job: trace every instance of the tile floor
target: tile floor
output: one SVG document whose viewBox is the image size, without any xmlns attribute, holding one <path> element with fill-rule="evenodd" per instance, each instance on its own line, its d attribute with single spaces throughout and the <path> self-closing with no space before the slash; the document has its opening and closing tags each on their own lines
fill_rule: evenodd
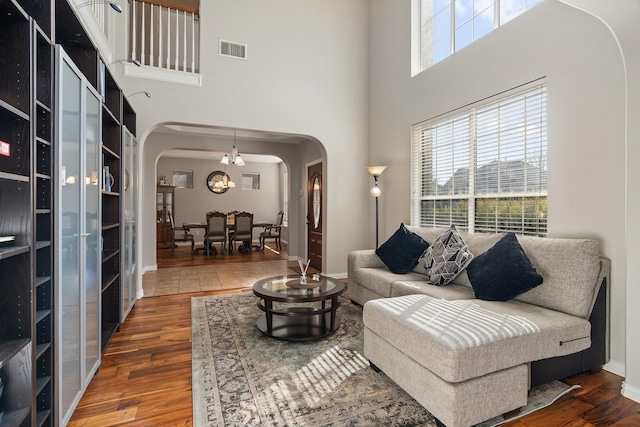
<svg viewBox="0 0 640 427">
<path fill-rule="evenodd" d="M 288 267 L 293 263 L 286 260 L 274 260 L 272 261 L 258 261 L 199 266 L 164 268 L 146 272 L 143 276 L 143 289 L 145 297 L 227 289 L 244 288 L 251 288 L 257 280 L 272 276 L 296 273 Z"/>
</svg>

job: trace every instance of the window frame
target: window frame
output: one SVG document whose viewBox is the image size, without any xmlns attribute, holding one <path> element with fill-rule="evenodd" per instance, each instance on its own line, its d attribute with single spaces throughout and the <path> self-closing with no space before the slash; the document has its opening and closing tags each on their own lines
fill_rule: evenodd
<svg viewBox="0 0 640 427">
<path fill-rule="evenodd" d="M 500 0 L 492 0 L 493 4 L 484 8 L 480 11 L 476 10 L 475 5 L 480 0 L 471 0 L 471 8 L 470 17 L 458 19 L 456 3 L 462 4 L 462 0 L 449 0 L 449 5 L 439 8 L 434 7 L 435 0 L 415 0 L 412 8 L 414 32 L 412 31 L 415 47 L 414 54 L 415 60 L 411 63 L 414 76 L 469 45 L 542 2 L 544 0 L 522 0 L 525 9 L 509 10 L 506 6 L 514 4 Z M 437 33 L 435 29 L 436 25 L 435 18 L 448 8 L 448 25 L 449 51 L 445 56 L 436 59 L 436 42 L 442 40 L 442 34 Z M 480 16 L 492 8 L 492 29 L 476 35 L 476 27 L 480 27 Z M 468 24 L 471 26 L 470 40 L 466 43 L 457 47 L 456 38 L 456 33 Z M 431 14 L 426 15 L 425 1 L 429 1 L 432 6 Z M 428 54 L 432 57 L 429 59 L 424 57 Z M 433 37 L 428 37 L 427 32 L 431 33 Z M 431 21 L 434 25 L 428 25 Z"/>
<path fill-rule="evenodd" d="M 470 232 L 515 232 L 519 234 L 547 236 L 548 168 L 548 134 L 547 87 L 545 79 L 539 79 L 411 126 L 411 223 L 417 226 L 430 227 L 443 227 L 453 224 Z M 519 98 L 523 99 L 522 116 L 525 124 L 529 124 L 530 111 L 525 108 L 535 101 L 536 95 L 540 104 L 538 138 L 528 136 L 528 127 L 523 132 L 523 141 L 515 145 L 501 141 L 503 127 L 498 123 L 497 140 L 488 142 L 479 148 L 477 116 L 493 110 L 498 111 Z M 437 169 L 438 150 L 449 149 L 441 142 L 434 147 L 433 133 L 455 121 L 468 119 L 469 125 L 466 134 L 468 138 L 461 140 L 459 154 L 468 148 L 468 161 L 456 164 L 454 155 L 450 156 L 451 163 Z M 488 184 L 483 188 L 478 187 L 478 171 L 495 161 L 478 159 L 478 151 L 494 149 L 493 144 L 502 147 L 517 148 L 524 151 L 523 159 L 511 158 L 497 163 L 498 171 L 497 180 L 485 181 L 497 185 L 498 191 L 488 191 Z M 522 164 L 523 178 L 513 182 L 523 187 L 516 191 L 501 190 L 502 182 L 499 172 L 505 163 L 519 160 Z M 501 221 L 512 225 L 512 203 L 517 200 L 521 202 L 520 221 L 516 226 L 500 227 Z M 495 227 L 490 227 L 491 220 L 484 211 L 479 216 L 478 203 L 489 205 L 495 200 Z M 435 209 L 449 210 L 448 222 L 438 214 L 434 214 L 431 223 L 427 223 L 425 211 L 430 204 Z M 536 158 L 529 153 L 539 154 L 537 166 L 528 159 Z M 462 192 L 456 191 L 456 180 L 462 183 Z M 455 141 L 455 134 L 441 139 Z M 535 176 L 537 167 L 537 180 L 529 181 L 529 176 Z M 439 175 L 447 180 L 444 185 L 440 184 Z M 526 149 L 538 147 L 539 153 Z M 466 213 L 463 205 L 460 201 L 466 201 Z M 519 169 L 513 168 L 505 170 L 511 172 Z M 452 152 L 456 143 L 451 142 Z M 466 166 L 467 176 L 462 175 Z M 508 213 L 499 213 L 506 208 Z M 425 130 L 432 133 L 425 136 Z M 531 209 L 537 209 L 532 216 Z M 445 192 L 438 194 L 442 187 Z"/>
</svg>

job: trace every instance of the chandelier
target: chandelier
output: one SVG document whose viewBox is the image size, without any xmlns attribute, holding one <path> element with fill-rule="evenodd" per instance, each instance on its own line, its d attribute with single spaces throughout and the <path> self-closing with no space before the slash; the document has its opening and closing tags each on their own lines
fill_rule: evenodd
<svg viewBox="0 0 640 427">
<path fill-rule="evenodd" d="M 244 166 L 245 163 L 238 151 L 236 144 L 236 132 L 234 129 L 234 141 L 232 150 L 230 154 L 225 154 L 221 160 L 221 164 L 227 165 L 231 163 L 237 166 Z"/>
</svg>

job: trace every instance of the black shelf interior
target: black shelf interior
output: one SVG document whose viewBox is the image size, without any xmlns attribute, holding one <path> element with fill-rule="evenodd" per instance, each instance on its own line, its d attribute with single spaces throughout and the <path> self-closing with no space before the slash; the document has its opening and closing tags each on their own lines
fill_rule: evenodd
<svg viewBox="0 0 640 427">
<path fill-rule="evenodd" d="M 35 19 L 42 30 L 47 36 L 49 38 L 51 38 L 52 19 L 51 8 L 51 2 L 48 0 L 18 0 L 19 3 L 29 16 Z"/>
<path fill-rule="evenodd" d="M 30 45 L 31 41 L 30 28 L 30 23 L 23 10 L 11 0 L 0 1 L 0 53 L 0 77 L 0 99 L 26 114 L 30 114 Z M 0 169 L 5 169 L 1 164 Z M 4 127 L 0 123 L 0 128 Z"/>
<path fill-rule="evenodd" d="M 7 109 L 0 105 L 0 140 L 9 144 L 9 155 L 0 154 L 0 170 L 7 173 L 28 176 L 30 169 L 30 124 L 28 118 L 14 114 L 14 112 Z"/>
<path fill-rule="evenodd" d="M 36 31 L 36 68 L 35 77 L 36 85 L 36 100 L 46 107 L 52 108 L 52 86 L 53 48 L 50 39 L 40 31 Z M 39 1 L 39 3 L 48 3 L 44 2 Z M 49 140 L 51 138 L 44 138 Z"/>
<path fill-rule="evenodd" d="M 31 287 L 30 281 L 31 271 L 30 253 L 28 251 L 21 254 L 5 259 L 0 260 L 0 276 L 3 280 L 0 284 L 0 322 L 3 326 L 0 330 L 0 346 L 7 342 L 16 340 L 31 339 L 31 310 L 30 303 L 31 297 L 30 293 Z"/>
<path fill-rule="evenodd" d="M 89 37 L 79 21 L 71 6 L 67 0 L 55 0 L 55 42 L 61 45 L 74 63 L 80 70 L 96 90 L 98 89 L 98 66 L 99 62 L 98 51 L 93 45 Z"/>
<path fill-rule="evenodd" d="M 8 179 L 0 179 L 0 206 L 2 206 L 0 213 L 0 236 L 16 236 L 13 245 L 22 246 L 26 246 L 31 244 L 30 237 L 31 228 L 30 221 L 31 218 L 29 213 L 30 207 L 30 186 L 29 182 L 16 181 Z M 0 245 L 0 250 L 4 248 Z"/>
<path fill-rule="evenodd" d="M 104 80 L 104 84 L 100 86 L 103 90 L 103 98 L 104 106 L 112 115 L 117 122 L 120 122 L 122 110 L 122 95 L 121 90 L 116 83 L 108 68 L 106 67 L 102 67 L 101 79 L 102 77 Z"/>
<path fill-rule="evenodd" d="M 131 134 L 136 135 L 136 115 L 127 98 L 123 96 L 123 116 L 122 121 L 124 126 L 128 129 Z"/>
<path fill-rule="evenodd" d="M 120 124 L 107 108 L 103 107 L 102 124 L 102 135 L 104 147 L 108 148 L 119 160 L 120 155 L 121 139 L 121 131 Z"/>
</svg>

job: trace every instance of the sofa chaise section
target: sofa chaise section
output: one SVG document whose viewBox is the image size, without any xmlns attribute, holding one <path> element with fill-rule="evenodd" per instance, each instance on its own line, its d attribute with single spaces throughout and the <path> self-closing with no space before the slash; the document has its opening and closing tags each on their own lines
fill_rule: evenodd
<svg viewBox="0 0 640 427">
<path fill-rule="evenodd" d="M 524 406 L 529 388 L 588 370 L 597 370 L 608 361 L 609 261 L 600 257 L 598 243 L 589 239 L 558 239 L 517 236 L 518 242 L 543 280 L 542 284 L 507 301 L 489 301 L 477 299 L 466 270 L 446 286 L 436 286 L 428 282 L 427 272 L 420 264 L 407 274 L 392 274 L 372 249 L 352 252 L 348 260 L 349 273 L 348 294 L 353 301 L 363 306 L 365 356 L 449 427 L 468 426 Z M 501 239 L 500 235 L 460 233 L 474 255 L 481 255 Z M 444 230 L 407 227 L 431 244 Z"/>
</svg>

